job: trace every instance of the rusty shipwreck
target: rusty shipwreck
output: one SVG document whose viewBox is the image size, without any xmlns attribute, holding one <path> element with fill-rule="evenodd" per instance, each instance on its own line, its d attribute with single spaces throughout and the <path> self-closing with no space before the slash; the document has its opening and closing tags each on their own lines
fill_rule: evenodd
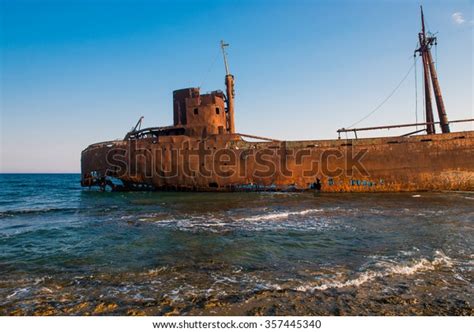
<svg viewBox="0 0 474 332">
<path fill-rule="evenodd" d="M 187 88 L 173 92 L 173 126 L 141 128 L 141 120 L 123 139 L 93 144 L 81 152 L 81 185 L 85 187 L 96 186 L 103 190 L 165 190 L 188 191 L 315 190 L 326 192 L 436 191 L 449 190 L 474 191 L 474 131 L 450 132 L 450 123 L 474 120 L 449 121 L 447 115 L 430 49 L 437 38 L 425 31 L 422 11 L 422 29 L 419 35 L 419 48 L 414 52 L 422 58 L 424 74 L 425 123 L 338 130 L 339 138 L 333 140 L 283 141 L 236 133 L 234 119 L 234 77 L 229 71 L 225 49 L 228 45 L 221 42 L 226 72 L 225 81 L 226 90 L 201 94 L 199 88 Z M 357 139 L 357 132 L 370 129 L 416 127 L 424 128 L 401 136 Z M 341 138 L 340 133 L 356 134 L 354 138 Z M 439 121 L 435 121 L 432 110 L 436 104 Z M 435 133 L 438 124 L 442 133 Z"/>
</svg>

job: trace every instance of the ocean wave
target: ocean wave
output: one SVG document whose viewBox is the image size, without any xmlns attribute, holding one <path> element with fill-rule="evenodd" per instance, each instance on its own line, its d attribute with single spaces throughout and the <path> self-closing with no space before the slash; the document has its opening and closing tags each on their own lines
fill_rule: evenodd
<svg viewBox="0 0 474 332">
<path fill-rule="evenodd" d="M 164 227 L 171 227 L 183 231 L 189 231 L 193 232 L 200 231 L 216 233 L 225 232 L 234 230 L 255 231 L 282 230 L 319 231 L 344 227 L 350 228 L 348 226 L 342 225 L 338 222 L 320 219 L 316 220 L 294 221 L 282 220 L 278 221 L 274 219 L 268 220 L 249 221 L 247 220 L 241 221 L 229 220 L 225 221 L 221 219 L 204 219 L 192 218 L 194 219 L 178 220 L 168 219 L 154 222 L 154 224 Z"/>
<path fill-rule="evenodd" d="M 0 219 L 2 218 L 13 217 L 17 215 L 42 214 L 46 213 L 59 212 L 70 212 L 75 211 L 78 209 L 76 208 L 33 208 L 31 209 L 24 209 L 12 210 L 0 211 Z"/>
<path fill-rule="evenodd" d="M 87 297 L 96 296 L 145 302 L 165 299 L 170 303 L 189 303 L 200 299 L 223 298 L 228 295 L 251 296 L 262 291 L 284 291 L 311 292 L 348 287 L 358 287 L 366 283 L 372 282 L 378 279 L 394 276 L 407 276 L 439 269 L 453 267 L 453 260 L 440 251 L 436 251 L 431 259 L 421 258 L 408 262 L 395 262 L 384 260 L 382 266 L 386 267 L 380 270 L 367 270 L 361 273 L 354 278 L 343 279 L 346 274 L 337 267 L 329 272 L 334 276 L 316 283 L 299 280 L 297 276 L 292 276 L 288 274 L 277 276 L 271 271 L 258 271 L 252 270 L 246 271 L 237 265 L 220 266 L 218 270 L 212 265 L 205 267 L 201 266 L 200 270 L 188 269 L 186 265 L 180 267 L 172 266 L 162 266 L 140 272 L 126 272 L 122 274 L 102 274 L 86 276 L 80 276 L 73 278 L 76 282 L 64 291 Z M 18 285 L 18 281 L 14 281 L 17 288 L 9 291 L 0 303 L 9 303 L 24 299 L 42 296 L 46 298 L 55 294 L 59 294 L 57 285 L 63 281 L 43 283 L 43 279 L 38 279 L 33 285 L 32 281 Z M 462 282 L 469 282 L 463 278 Z"/>
<path fill-rule="evenodd" d="M 151 223 L 161 227 L 171 227 L 186 231 L 197 231 L 220 232 L 238 229 L 255 231 L 273 229 L 319 230 L 337 227 L 341 227 L 340 223 L 336 220 L 331 220 L 324 216 L 317 216 L 324 209 L 307 209 L 301 210 L 262 213 L 262 210 L 258 211 L 258 215 L 242 216 L 242 212 L 230 211 L 223 213 L 192 214 L 188 215 L 174 216 L 167 213 L 152 213 L 135 216 L 128 215 L 120 217 L 123 220 Z M 350 227 L 346 225 L 343 227 Z"/>
<path fill-rule="evenodd" d="M 23 287 L 25 288 L 20 288 L 16 290 L 12 293 L 6 296 L 6 299 L 19 298 L 25 297 L 29 295 L 32 291 L 32 288 L 30 287 Z"/>
<path fill-rule="evenodd" d="M 292 216 L 302 216 L 324 211 L 321 209 L 305 209 L 307 210 L 297 211 L 291 211 L 277 212 L 265 214 L 257 215 L 258 216 L 246 217 L 237 219 L 237 221 L 264 221 L 277 220 L 286 219 Z"/>
<path fill-rule="evenodd" d="M 422 272 L 431 271 L 443 266 L 446 267 L 453 267 L 453 260 L 440 251 L 436 251 L 435 256 L 433 260 L 429 260 L 425 258 L 422 258 L 417 261 L 408 264 L 404 263 L 381 263 L 387 267 L 381 271 L 367 271 L 363 272 L 356 278 L 343 281 L 333 280 L 328 280 L 318 285 L 311 284 L 307 285 L 302 285 L 296 288 L 296 291 L 305 292 L 309 291 L 312 292 L 316 290 L 323 290 L 348 287 L 357 287 L 365 283 L 372 281 L 376 279 L 398 275 L 411 275 Z"/>
<path fill-rule="evenodd" d="M 290 217 L 295 217 L 313 214 L 324 211 L 322 209 L 307 209 L 300 211 L 287 211 L 277 212 L 261 213 L 257 215 L 245 217 L 239 217 L 237 218 L 231 214 L 209 214 L 193 215 L 181 216 L 180 218 L 172 217 L 170 218 L 171 215 L 163 213 L 150 213 L 137 216 L 138 215 L 123 215 L 120 219 L 124 220 L 133 219 L 141 221 L 151 221 L 167 223 L 172 222 L 176 222 L 190 220 L 198 220 L 209 219 L 226 221 L 224 220 L 233 221 L 266 221 L 286 219 Z"/>
</svg>

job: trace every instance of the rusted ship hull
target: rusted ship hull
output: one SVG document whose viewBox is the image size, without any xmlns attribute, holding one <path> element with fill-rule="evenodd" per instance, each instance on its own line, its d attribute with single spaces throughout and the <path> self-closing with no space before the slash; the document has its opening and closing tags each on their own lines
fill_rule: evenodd
<svg viewBox="0 0 474 332">
<path fill-rule="evenodd" d="M 104 189 L 108 187 L 114 190 L 153 190 L 206 191 L 319 190 L 323 192 L 389 192 L 412 191 L 474 190 L 474 130 L 447 134 L 344 140 L 291 141 L 273 142 L 246 142 L 237 135 L 218 135 L 204 139 L 197 139 L 184 136 L 167 136 L 148 139 L 115 141 L 92 145 L 82 152 L 82 186 L 98 185 Z"/>
</svg>

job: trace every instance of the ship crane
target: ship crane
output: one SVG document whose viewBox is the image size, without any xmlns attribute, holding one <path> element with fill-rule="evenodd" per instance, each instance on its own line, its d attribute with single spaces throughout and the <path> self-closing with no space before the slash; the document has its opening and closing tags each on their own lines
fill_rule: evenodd
<svg viewBox="0 0 474 332">
<path fill-rule="evenodd" d="M 439 120 L 442 133 L 449 133 L 450 131 L 449 124 L 437 74 L 433 59 L 431 53 L 431 47 L 437 44 L 437 37 L 430 33 L 426 33 L 423 10 L 422 6 L 420 6 L 421 10 L 421 21 L 422 31 L 418 34 L 420 47 L 415 50 L 414 57 L 418 54 L 421 56 L 423 63 L 425 99 L 425 109 L 427 126 L 426 130 L 428 134 L 435 134 L 435 130 L 431 96 L 431 83 L 433 88 L 437 110 L 438 112 Z"/>
<path fill-rule="evenodd" d="M 141 116 L 134 127 L 131 130 L 131 132 L 135 132 L 141 129 L 142 122 L 144 118 L 144 116 Z"/>
</svg>

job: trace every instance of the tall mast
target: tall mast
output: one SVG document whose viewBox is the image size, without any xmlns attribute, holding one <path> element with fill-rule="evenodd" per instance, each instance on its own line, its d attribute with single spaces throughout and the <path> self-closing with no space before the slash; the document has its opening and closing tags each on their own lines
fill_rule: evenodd
<svg viewBox="0 0 474 332">
<path fill-rule="evenodd" d="M 441 91 L 436 70 L 432 56 L 429 48 L 428 47 L 426 54 L 428 64 L 429 64 L 431 75 L 436 104 L 437 106 L 438 114 L 440 121 L 440 125 L 443 133 L 449 133 L 450 131 L 449 124 Z"/>
<path fill-rule="evenodd" d="M 422 58 L 424 71 L 424 76 L 426 115 L 427 129 L 428 134 L 435 134 L 434 124 L 429 124 L 434 122 L 431 99 L 431 83 L 433 87 L 435 98 L 441 129 L 443 133 L 449 133 L 450 131 L 449 124 L 440 87 L 436 70 L 430 50 L 432 45 L 436 45 L 437 41 L 436 37 L 432 35 L 426 35 L 423 9 L 420 5 L 421 13 L 421 20 L 422 30 L 419 34 L 420 47 L 415 52 L 415 56 L 418 51 Z"/>
<path fill-rule="evenodd" d="M 225 47 L 227 47 L 230 45 L 227 43 L 225 43 L 222 39 L 221 42 L 220 42 L 223 55 L 225 68 L 226 74 L 227 75 L 229 75 L 229 68 L 227 60 L 227 55 L 225 51 Z"/>
<path fill-rule="evenodd" d="M 225 47 L 227 47 L 230 45 L 221 40 L 221 47 L 223 55 L 225 68 L 226 72 L 225 80 L 226 90 L 227 115 L 227 131 L 231 134 L 235 133 L 234 114 L 234 99 L 235 95 L 234 88 L 234 75 L 230 74 L 229 69 Z"/>
<path fill-rule="evenodd" d="M 421 16 L 422 32 L 423 38 L 427 37 L 426 36 L 425 30 L 424 15 L 422 6 L 420 4 Z"/>
<path fill-rule="evenodd" d="M 428 60 L 426 60 L 426 55 L 424 52 L 422 55 L 423 66 L 424 70 L 425 102 L 426 121 L 427 125 L 427 134 L 435 134 L 434 118 L 432 108 L 431 94 L 430 75 L 429 71 Z"/>
</svg>

